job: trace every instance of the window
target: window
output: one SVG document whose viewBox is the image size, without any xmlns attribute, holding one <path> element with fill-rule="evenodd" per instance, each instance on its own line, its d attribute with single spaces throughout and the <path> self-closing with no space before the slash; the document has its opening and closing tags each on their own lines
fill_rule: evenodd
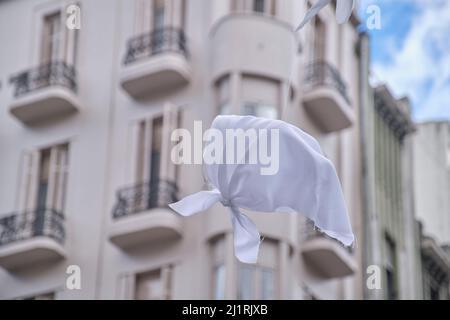
<svg viewBox="0 0 450 320">
<path fill-rule="evenodd" d="M 136 14 L 136 18 L 135 33 L 138 35 L 157 30 L 161 30 L 168 27 L 183 29 L 185 24 L 186 0 L 136 0 L 136 4 L 135 8 Z"/>
<path fill-rule="evenodd" d="M 214 299 L 217 300 L 223 300 L 225 297 L 225 267 L 223 264 L 219 264 L 214 267 Z"/>
<path fill-rule="evenodd" d="M 134 150 L 133 164 L 134 170 L 133 179 L 135 183 L 152 182 L 156 183 L 161 179 L 176 181 L 175 168 L 170 160 L 170 152 L 173 144 L 170 139 L 172 131 L 178 128 L 180 120 L 180 114 L 175 106 L 171 105 L 165 109 L 164 114 L 148 119 L 141 120 L 132 125 Z"/>
<path fill-rule="evenodd" d="M 256 103 L 248 102 L 247 103 L 243 105 L 242 115 L 252 115 L 258 117 L 273 119 L 277 119 L 278 117 L 277 111 L 276 107 L 267 105 L 261 105 Z"/>
<path fill-rule="evenodd" d="M 274 241 L 266 240 L 261 245 L 259 261 L 257 265 L 251 265 L 239 263 L 238 266 L 238 287 L 237 298 L 243 300 L 255 300 L 253 299 L 271 300 L 276 299 L 277 295 L 276 291 L 277 285 L 278 252 L 278 243 Z"/>
<path fill-rule="evenodd" d="M 66 188 L 68 173 L 68 144 L 62 144 L 53 147 L 31 152 L 25 154 L 23 160 L 22 177 L 19 207 L 23 210 L 46 209 L 53 209 L 61 212 L 64 208 Z"/>
<path fill-rule="evenodd" d="M 231 5 L 231 11 L 249 11 L 257 13 L 263 13 L 273 15 L 275 15 L 276 11 L 275 7 L 276 5 L 276 0 L 232 0 Z"/>
<path fill-rule="evenodd" d="M 238 299 L 243 300 L 253 300 L 258 299 L 267 300 L 271 300 L 275 299 L 275 294 L 274 290 L 275 284 L 275 280 L 274 276 L 275 270 L 271 268 L 267 268 L 263 267 L 250 265 L 240 264 L 239 267 L 238 298 Z"/>
<path fill-rule="evenodd" d="M 230 78 L 231 77 L 227 76 L 220 79 L 217 85 L 217 95 L 219 110 L 219 114 L 224 115 L 228 115 L 232 114 L 232 112 L 230 102 L 230 96 L 231 94 L 230 89 Z"/>
<path fill-rule="evenodd" d="M 129 175 L 128 182 L 135 192 L 136 196 L 132 197 L 130 204 L 134 212 L 139 212 L 158 207 L 166 207 L 168 203 L 173 202 L 174 194 L 176 188 L 177 172 L 177 167 L 170 158 L 172 149 L 176 142 L 171 142 L 171 134 L 178 126 L 181 119 L 181 114 L 176 106 L 168 103 L 164 107 L 162 113 L 157 114 L 150 118 L 136 121 L 131 124 L 130 129 L 130 142 Z"/>
<path fill-rule="evenodd" d="M 280 86 L 278 82 L 268 79 L 260 77 L 245 75 L 242 80 L 242 103 L 241 114 L 274 119 L 278 119 L 278 107 L 280 104 Z"/>
<path fill-rule="evenodd" d="M 325 25 L 322 20 L 317 14 L 314 18 L 314 33 L 313 40 L 314 38 L 313 53 L 313 60 L 318 61 L 324 61 L 325 57 L 326 41 L 326 32 Z"/>
<path fill-rule="evenodd" d="M 52 292 L 50 293 L 41 294 L 29 297 L 28 297 L 21 299 L 17 299 L 20 300 L 54 300 L 54 293 Z"/>
<path fill-rule="evenodd" d="M 161 157 L 162 133 L 163 118 L 160 116 L 152 119 L 140 121 L 138 124 L 138 142 L 137 169 L 136 181 L 141 182 L 149 180 L 155 181 L 159 180 Z"/>
<path fill-rule="evenodd" d="M 253 266 L 248 265 L 240 264 L 239 268 L 238 295 L 238 299 L 243 300 L 247 300 L 256 299 L 255 286 L 256 280 L 255 282 L 257 268 Z"/>
<path fill-rule="evenodd" d="M 211 255 L 212 259 L 211 263 L 212 267 L 212 286 L 212 297 L 216 300 L 221 300 L 225 299 L 225 285 L 226 281 L 225 256 L 225 237 L 220 237 L 211 243 Z"/>
<path fill-rule="evenodd" d="M 172 266 L 167 266 L 160 269 L 154 270 L 136 275 L 135 290 L 135 300 L 166 300 L 171 298 Z"/>
<path fill-rule="evenodd" d="M 61 38 L 61 33 L 62 25 L 61 14 L 58 10 L 58 12 L 50 14 L 44 17 L 43 30 L 43 38 L 41 62 L 45 63 L 49 63 L 59 59 L 59 52 L 61 44 L 60 42 Z"/>
<path fill-rule="evenodd" d="M 153 30 L 160 30 L 164 28 L 165 7 L 165 0 L 154 0 L 153 3 Z"/>
<path fill-rule="evenodd" d="M 236 267 L 237 277 L 235 285 L 236 291 L 234 292 L 235 298 L 243 300 L 263 299 L 270 300 L 278 298 L 278 265 L 279 257 L 278 242 L 267 239 L 260 245 L 260 252 L 258 260 L 258 264 L 254 265 L 245 264 L 238 262 L 234 257 L 232 263 L 237 263 L 232 267 Z M 211 242 L 211 256 L 212 292 L 211 296 L 215 299 L 220 299 L 229 298 L 225 296 L 225 287 L 228 280 L 226 277 L 226 269 L 225 265 L 232 265 L 230 264 L 225 264 L 225 257 L 230 257 L 226 252 L 225 238 L 224 235 Z"/>
<path fill-rule="evenodd" d="M 253 3 L 253 11 L 261 13 L 264 13 L 265 11 L 265 0 L 254 0 Z"/>
<path fill-rule="evenodd" d="M 450 146 L 447 150 L 447 165 L 450 170 Z"/>
<path fill-rule="evenodd" d="M 275 280 L 274 277 L 274 272 L 272 269 L 268 268 L 263 268 L 261 272 L 262 280 L 262 287 L 261 298 L 264 300 L 269 300 L 274 299 L 275 295 L 274 284 Z"/>
<path fill-rule="evenodd" d="M 276 119 L 279 117 L 278 110 L 281 100 L 280 87 L 280 83 L 274 80 L 262 77 L 248 75 L 244 75 L 239 79 L 240 95 L 238 98 L 241 108 L 237 112 L 243 115 L 250 115 L 272 119 Z M 217 94 L 217 101 L 219 108 L 219 114 L 226 115 L 233 114 L 234 110 L 231 104 L 231 95 L 237 93 L 231 91 L 230 76 L 225 76 L 218 81 L 216 90 Z"/>
<path fill-rule="evenodd" d="M 386 279 L 387 297 L 390 300 L 394 300 L 398 299 L 397 290 L 397 277 L 396 254 L 396 249 L 394 241 L 390 237 L 386 235 L 385 242 L 386 247 L 385 262 Z"/>
<path fill-rule="evenodd" d="M 42 26 L 42 37 L 40 63 L 46 64 L 58 61 L 63 61 L 70 65 L 75 65 L 76 55 L 76 46 L 78 34 L 77 29 L 71 30 L 65 27 L 64 18 L 60 10 L 46 15 L 44 14 Z"/>
</svg>

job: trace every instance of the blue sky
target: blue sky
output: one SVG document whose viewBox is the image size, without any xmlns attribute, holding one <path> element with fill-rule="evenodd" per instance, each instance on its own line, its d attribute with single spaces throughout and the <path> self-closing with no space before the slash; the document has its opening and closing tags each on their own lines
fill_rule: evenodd
<svg viewBox="0 0 450 320">
<path fill-rule="evenodd" d="M 450 0 L 360 0 L 360 10 L 362 21 L 365 25 L 367 16 L 366 10 L 369 5 L 379 5 L 381 16 L 381 30 L 368 30 L 371 35 L 372 43 L 372 70 L 374 82 L 383 82 L 388 83 L 396 97 L 407 95 L 412 99 L 414 118 L 418 121 L 450 119 Z"/>
</svg>

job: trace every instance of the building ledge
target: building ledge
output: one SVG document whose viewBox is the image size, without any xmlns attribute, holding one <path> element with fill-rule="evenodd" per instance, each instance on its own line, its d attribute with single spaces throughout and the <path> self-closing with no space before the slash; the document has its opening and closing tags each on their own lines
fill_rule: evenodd
<svg viewBox="0 0 450 320">
<path fill-rule="evenodd" d="M 22 268 L 27 266 L 31 267 L 44 262 L 51 262 L 64 259 L 66 255 L 65 251 L 62 245 L 57 242 L 53 239 L 42 236 L 37 237 L 15 242 L 5 245 L 0 246 L 0 266 L 10 271 L 15 269 Z"/>
<path fill-rule="evenodd" d="M 109 234 L 110 241 L 120 248 L 125 250 L 144 245 L 154 244 L 158 242 L 162 242 L 180 239 L 183 235 L 182 218 L 168 208 L 156 208 L 133 215 L 121 218 L 113 222 Z"/>
<path fill-rule="evenodd" d="M 349 276 L 355 273 L 357 267 L 353 258 L 347 250 L 335 240 L 319 235 L 306 239 L 302 244 L 301 252 L 306 262 L 310 263 L 324 278 L 339 278 Z"/>
</svg>

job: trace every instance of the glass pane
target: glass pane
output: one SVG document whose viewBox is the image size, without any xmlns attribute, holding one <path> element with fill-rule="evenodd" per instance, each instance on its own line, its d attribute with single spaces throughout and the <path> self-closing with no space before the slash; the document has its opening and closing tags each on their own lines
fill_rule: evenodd
<svg viewBox="0 0 450 320">
<path fill-rule="evenodd" d="M 164 21 L 165 7 L 164 0 L 156 0 L 154 1 L 153 16 L 153 30 L 160 30 L 164 28 Z"/>
<path fill-rule="evenodd" d="M 271 269 L 267 269 L 267 268 L 262 270 L 261 289 L 262 287 L 261 298 L 264 300 L 272 300 L 275 298 L 274 289 L 274 271 Z"/>
<path fill-rule="evenodd" d="M 146 273 L 138 275 L 136 279 L 136 292 L 135 296 L 137 300 L 142 300 L 163 299 L 163 288 L 161 280 L 161 274 L 160 270 L 157 270 Z"/>
<path fill-rule="evenodd" d="M 219 111 L 220 115 L 231 115 L 231 108 L 230 104 L 226 103 L 224 104 L 219 107 Z"/>
<path fill-rule="evenodd" d="M 238 299 L 243 300 L 250 300 L 255 298 L 254 295 L 254 279 L 255 271 L 254 267 L 247 266 L 243 265 L 240 265 L 239 270 Z"/>
<path fill-rule="evenodd" d="M 317 61 L 323 61 L 325 57 L 325 41 L 326 37 L 325 32 L 326 32 L 324 23 L 322 21 L 318 16 L 315 17 L 314 32 L 314 59 Z"/>
<path fill-rule="evenodd" d="M 220 265 L 215 267 L 214 272 L 214 299 L 219 300 L 223 300 L 225 296 L 225 269 L 224 265 Z"/>
<path fill-rule="evenodd" d="M 278 115 L 277 108 L 273 106 L 253 103 L 246 103 L 243 105 L 242 114 L 245 115 L 250 115 L 258 117 L 266 118 L 271 119 L 277 119 Z"/>
<path fill-rule="evenodd" d="M 61 17 L 60 12 L 58 12 L 44 17 L 44 24 L 43 29 L 44 31 L 43 36 L 43 40 L 42 44 L 43 46 L 42 51 L 42 55 L 41 59 L 43 63 L 47 63 L 53 61 L 58 58 L 59 41 L 60 33 L 60 29 Z"/>
<path fill-rule="evenodd" d="M 254 8 L 253 8 L 255 12 L 264 13 L 264 10 L 265 0 L 254 0 Z"/>
</svg>

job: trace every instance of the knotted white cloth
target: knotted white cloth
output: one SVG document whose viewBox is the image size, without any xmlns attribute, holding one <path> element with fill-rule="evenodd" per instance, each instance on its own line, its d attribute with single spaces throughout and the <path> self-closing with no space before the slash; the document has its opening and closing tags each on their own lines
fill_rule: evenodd
<svg viewBox="0 0 450 320">
<path fill-rule="evenodd" d="M 355 0 L 337 0 L 336 13 L 336 18 L 338 23 L 341 24 L 347 22 L 351 15 L 355 2 Z M 318 0 L 310 9 L 306 14 L 303 21 L 296 30 L 297 31 L 299 30 L 315 16 L 322 8 L 331 3 L 332 0 Z"/>
<path fill-rule="evenodd" d="M 186 197 L 178 202 L 168 205 L 175 211 L 184 216 L 189 216 L 208 209 L 219 202 L 230 209 L 231 219 L 234 232 L 234 245 L 236 258 L 245 263 L 256 263 L 260 244 L 260 235 L 254 223 L 238 209 L 242 208 L 258 212 L 299 212 L 314 222 L 315 226 L 328 235 L 349 246 L 353 243 L 354 239 L 338 177 L 332 164 L 323 154 L 317 141 L 297 127 L 279 120 L 272 120 L 247 116 L 236 116 L 219 116 L 213 121 L 212 128 L 219 130 L 225 138 L 227 129 L 244 129 L 266 130 L 278 129 L 279 141 L 269 141 L 269 151 L 275 151 L 274 144 L 279 143 L 279 171 L 272 175 L 262 175 L 260 169 L 263 165 L 259 162 L 255 164 L 244 163 L 230 164 L 204 164 L 205 177 L 214 189 L 210 191 L 202 191 Z M 261 139 L 258 135 L 258 143 L 246 144 L 247 152 L 258 147 Z M 227 152 L 227 144 L 223 143 L 223 155 Z"/>
</svg>

